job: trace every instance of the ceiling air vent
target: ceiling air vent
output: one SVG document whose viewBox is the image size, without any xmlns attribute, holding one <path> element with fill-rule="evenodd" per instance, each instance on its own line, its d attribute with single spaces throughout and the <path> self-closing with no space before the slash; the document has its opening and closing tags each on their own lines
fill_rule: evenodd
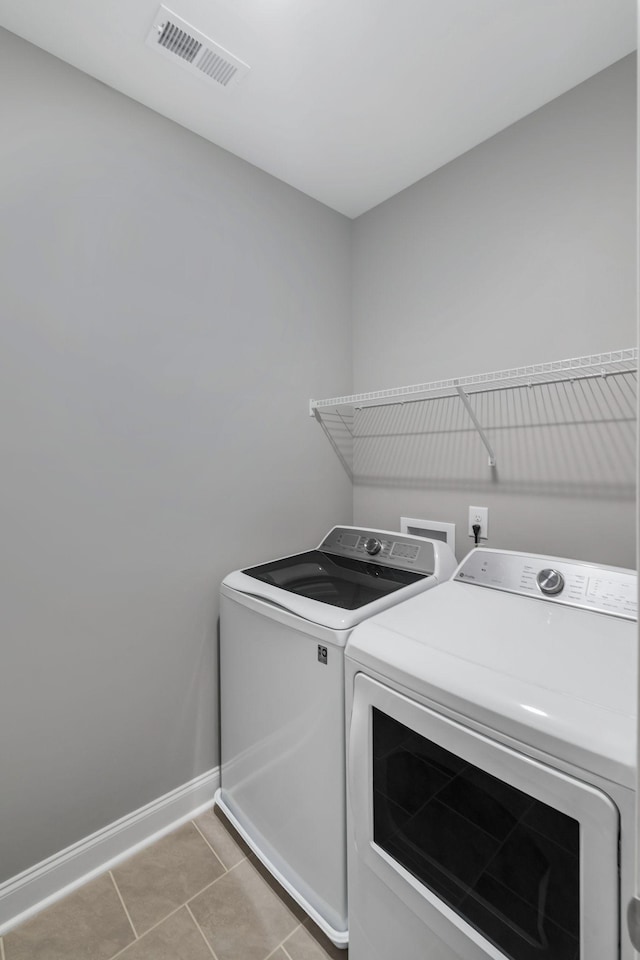
<svg viewBox="0 0 640 960">
<path fill-rule="evenodd" d="M 184 67 L 193 73 L 228 88 L 238 83 L 249 72 L 250 67 L 189 24 L 162 4 L 157 13 L 146 40 L 146 44 Z"/>
</svg>

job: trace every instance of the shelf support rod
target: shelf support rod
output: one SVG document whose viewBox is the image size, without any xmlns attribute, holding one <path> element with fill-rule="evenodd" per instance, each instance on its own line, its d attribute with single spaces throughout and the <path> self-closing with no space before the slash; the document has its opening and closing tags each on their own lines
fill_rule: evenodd
<svg viewBox="0 0 640 960">
<path fill-rule="evenodd" d="M 315 418 L 322 428 L 325 434 L 332 446 L 342 465 L 350 479 L 353 483 L 354 478 L 353 473 L 343 454 L 338 445 L 324 421 L 317 407 L 313 407 L 311 410 L 311 415 L 315 417 Z"/>
<path fill-rule="evenodd" d="M 459 384 L 454 383 L 457 392 L 484 445 L 488 453 L 488 464 L 491 468 L 496 466 L 496 456 L 487 438 L 485 433 L 472 408 L 467 394 Z"/>
</svg>

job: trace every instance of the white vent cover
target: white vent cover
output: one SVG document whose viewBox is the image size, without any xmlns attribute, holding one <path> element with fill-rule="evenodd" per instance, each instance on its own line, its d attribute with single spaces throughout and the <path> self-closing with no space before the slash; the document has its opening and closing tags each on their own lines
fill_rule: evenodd
<svg viewBox="0 0 640 960">
<path fill-rule="evenodd" d="M 179 63 L 192 73 L 228 88 L 238 83 L 249 72 L 250 67 L 189 24 L 162 4 L 156 15 L 146 40 L 146 44 L 171 59 L 174 63 Z"/>
</svg>

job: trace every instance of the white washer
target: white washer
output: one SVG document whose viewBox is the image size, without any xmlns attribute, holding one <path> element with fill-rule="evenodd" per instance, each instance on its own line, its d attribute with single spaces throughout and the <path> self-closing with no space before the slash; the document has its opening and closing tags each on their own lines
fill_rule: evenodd
<svg viewBox="0 0 640 960">
<path fill-rule="evenodd" d="M 441 542 L 392 532 L 335 526 L 315 550 L 232 573 L 224 579 L 221 589 L 220 680 L 221 694 L 221 786 L 215 801 L 265 865 L 338 947 L 348 943 L 346 871 L 346 815 L 344 699 L 344 646 L 353 627 L 369 616 L 449 578 L 457 564 L 449 547 Z"/>
<path fill-rule="evenodd" d="M 637 686 L 637 577 L 633 571 L 520 553 L 476 549 L 464 560 L 451 581 L 428 595 L 416 597 L 356 627 L 346 647 L 345 668 L 348 739 L 348 823 L 350 960 L 631 960 L 635 955 L 622 916 L 633 893 Z"/>
</svg>

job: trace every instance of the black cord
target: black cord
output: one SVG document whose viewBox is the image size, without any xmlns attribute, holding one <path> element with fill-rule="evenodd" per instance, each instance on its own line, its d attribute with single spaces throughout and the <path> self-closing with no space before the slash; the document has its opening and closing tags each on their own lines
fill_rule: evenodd
<svg viewBox="0 0 640 960">
<path fill-rule="evenodd" d="M 480 537 L 479 536 L 481 528 L 481 524 L 476 523 L 472 525 L 472 528 L 475 540 L 475 545 L 478 546 Z"/>
</svg>

